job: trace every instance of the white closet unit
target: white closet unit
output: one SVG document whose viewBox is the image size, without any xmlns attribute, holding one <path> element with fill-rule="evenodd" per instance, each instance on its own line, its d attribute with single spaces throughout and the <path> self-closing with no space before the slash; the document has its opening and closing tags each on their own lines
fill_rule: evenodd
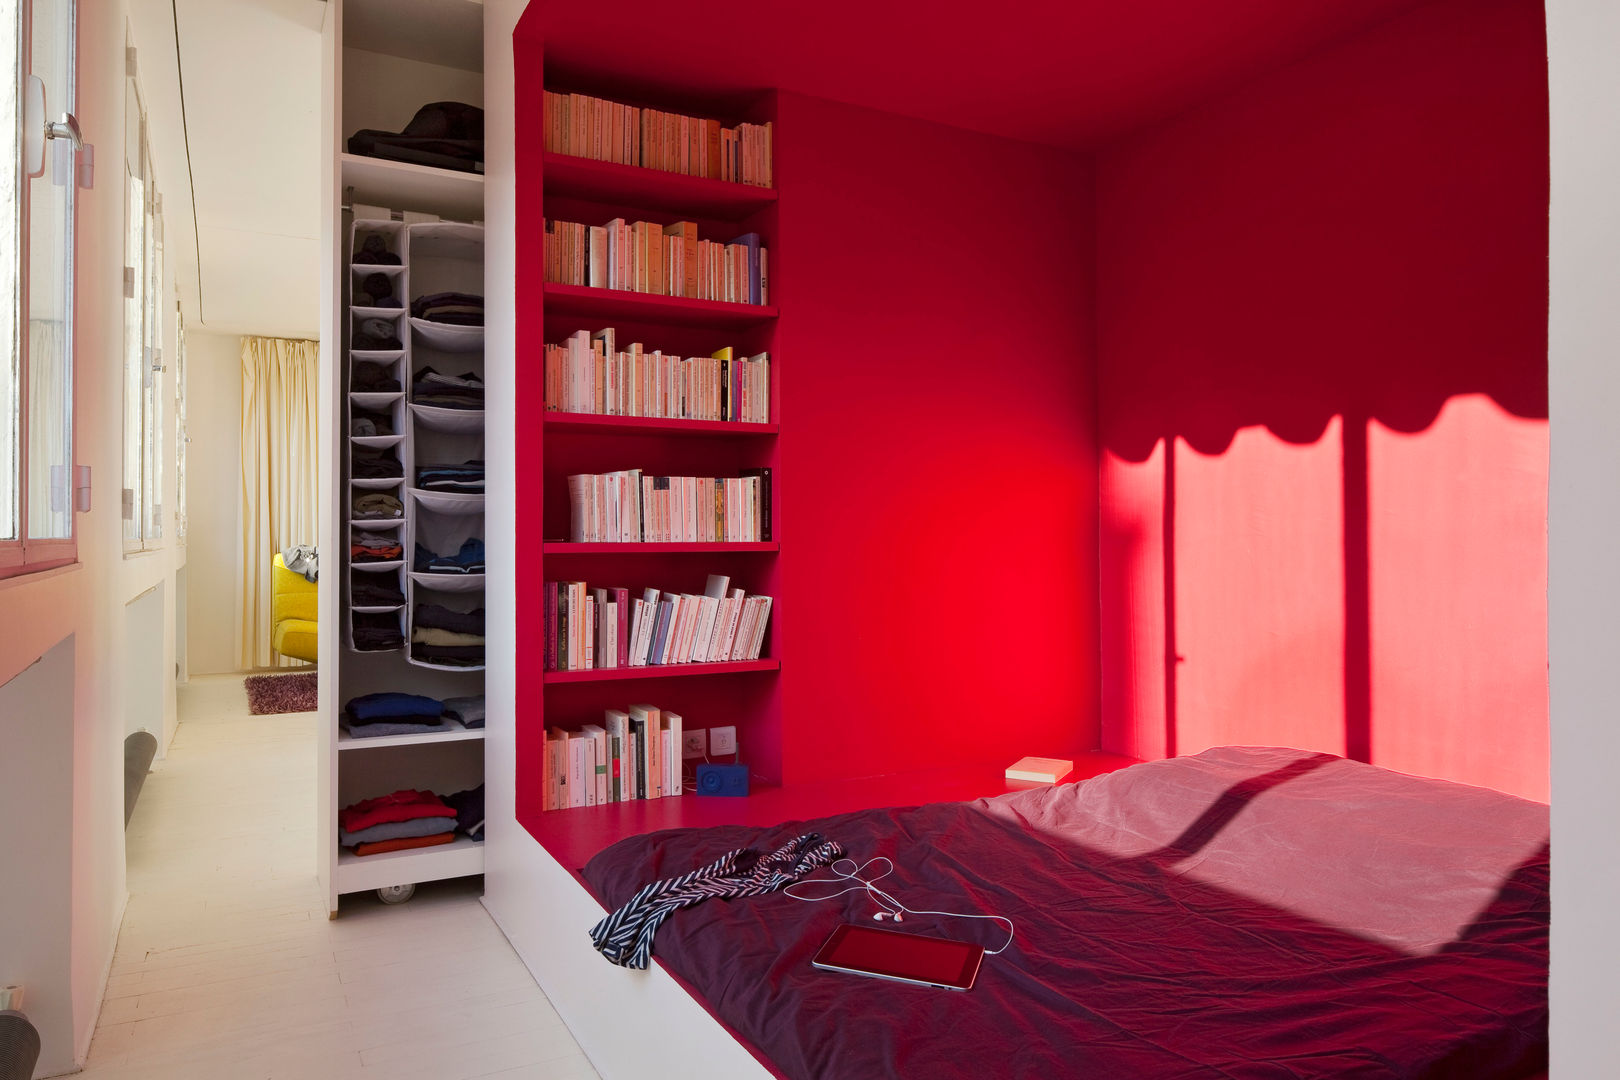
<svg viewBox="0 0 1620 1080">
<path fill-rule="evenodd" d="M 484 410 L 414 400 L 413 376 L 427 367 L 449 377 L 483 379 L 483 328 L 412 317 L 412 300 L 444 293 L 483 294 L 483 179 L 480 174 L 349 154 L 348 138 L 359 129 L 401 132 L 422 105 L 448 100 L 482 107 L 482 5 L 474 0 L 330 0 L 325 31 L 325 279 L 323 283 L 323 433 L 327 440 L 323 495 L 321 643 L 322 702 L 317 866 L 335 918 L 340 895 L 378 890 L 389 900 L 404 899 L 418 882 L 483 873 L 483 845 L 460 833 L 448 844 L 361 856 L 338 844 L 338 811 L 358 801 L 404 789 L 429 790 L 441 795 L 477 787 L 484 779 L 484 731 L 454 723 L 451 730 L 354 739 L 339 725 L 345 703 L 364 694 L 395 691 L 444 699 L 484 693 L 483 663 L 443 663 L 411 655 L 414 616 L 425 603 L 465 614 L 483 606 L 483 573 L 415 565 L 416 544 L 438 556 L 473 558 L 485 534 L 482 493 L 424 488 L 416 482 L 421 464 L 452 466 L 483 458 Z"/>
</svg>

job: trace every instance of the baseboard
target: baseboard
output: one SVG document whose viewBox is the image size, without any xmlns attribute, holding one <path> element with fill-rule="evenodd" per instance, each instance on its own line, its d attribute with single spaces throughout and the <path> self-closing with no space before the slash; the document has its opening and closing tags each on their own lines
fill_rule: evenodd
<svg viewBox="0 0 1620 1080">
<path fill-rule="evenodd" d="M 57 1076 L 72 1075 L 82 1071 L 86 1066 L 94 1035 L 99 1023 L 99 1016 L 104 1004 L 112 966 L 114 961 L 130 894 L 125 890 L 120 901 L 114 922 L 113 946 L 106 959 L 99 980 L 95 1006 L 84 1033 L 78 1037 L 74 1053 L 75 1065 L 72 1069 L 52 1075 Z"/>
</svg>

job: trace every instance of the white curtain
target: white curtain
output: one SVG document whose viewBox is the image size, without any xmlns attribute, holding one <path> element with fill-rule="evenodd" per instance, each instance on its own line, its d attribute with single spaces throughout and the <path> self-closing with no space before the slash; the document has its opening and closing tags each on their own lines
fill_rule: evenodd
<svg viewBox="0 0 1620 1080">
<path fill-rule="evenodd" d="M 243 337 L 241 355 L 242 392 L 241 435 L 242 496 L 238 569 L 241 593 L 238 600 L 237 654 L 243 670 L 272 666 L 279 658 L 272 651 L 272 562 L 275 555 L 290 545 L 317 543 L 317 487 L 318 463 L 317 398 L 319 347 L 316 341 Z M 282 667 L 303 663 L 281 658 Z"/>
<path fill-rule="evenodd" d="M 38 539 L 71 537 L 71 478 L 67 467 L 71 464 L 71 416 L 67 396 L 72 381 L 67 371 L 69 362 L 63 325 L 60 320 L 30 319 L 29 364 L 29 511 L 28 536 Z"/>
</svg>

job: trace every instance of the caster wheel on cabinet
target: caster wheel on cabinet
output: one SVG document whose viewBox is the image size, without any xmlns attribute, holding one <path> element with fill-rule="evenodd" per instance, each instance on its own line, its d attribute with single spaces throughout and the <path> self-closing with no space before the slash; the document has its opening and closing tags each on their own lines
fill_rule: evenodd
<svg viewBox="0 0 1620 1080">
<path fill-rule="evenodd" d="M 414 894 L 415 884 L 404 884 L 384 887 L 376 890 L 377 897 L 382 903 L 390 905 L 402 904 L 411 899 Z"/>
</svg>

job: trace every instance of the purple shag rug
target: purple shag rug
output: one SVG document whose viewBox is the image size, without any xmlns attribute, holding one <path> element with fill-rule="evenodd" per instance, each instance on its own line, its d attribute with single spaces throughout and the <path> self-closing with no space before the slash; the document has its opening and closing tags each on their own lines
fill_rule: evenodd
<svg viewBox="0 0 1620 1080">
<path fill-rule="evenodd" d="M 318 675 L 312 672 L 287 674 L 257 675 L 245 677 L 244 684 L 251 714 L 258 715 L 313 711 L 318 707 Z"/>
</svg>

